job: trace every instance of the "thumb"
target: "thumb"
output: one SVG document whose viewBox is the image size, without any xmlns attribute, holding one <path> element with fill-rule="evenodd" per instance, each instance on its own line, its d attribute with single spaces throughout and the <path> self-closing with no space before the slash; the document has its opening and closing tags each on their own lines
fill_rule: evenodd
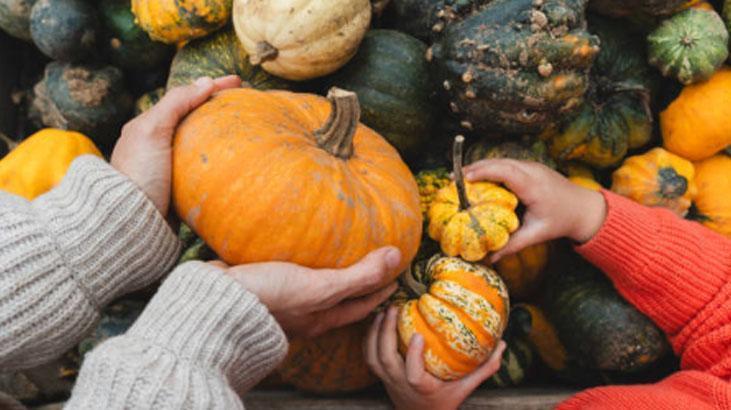
<svg viewBox="0 0 731 410">
<path fill-rule="evenodd" d="M 389 246 L 372 251 L 358 262 L 345 269 L 332 271 L 334 277 L 332 282 L 336 288 L 335 293 L 341 299 L 363 296 L 381 288 L 386 284 L 394 279 L 397 272 L 395 272 L 401 261 L 401 253 L 398 248 Z"/>
<path fill-rule="evenodd" d="M 491 263 L 497 263 L 502 257 L 514 254 L 532 245 L 538 244 L 546 241 L 545 226 L 538 222 L 533 222 L 527 221 L 519 230 L 512 234 L 506 246 L 491 255 L 490 260 Z"/>
<path fill-rule="evenodd" d="M 507 346 L 505 342 L 501 340 L 487 361 L 471 373 L 462 379 L 457 381 L 466 392 L 470 392 L 476 388 L 482 383 L 497 372 L 500 368 L 503 354 Z"/>
</svg>

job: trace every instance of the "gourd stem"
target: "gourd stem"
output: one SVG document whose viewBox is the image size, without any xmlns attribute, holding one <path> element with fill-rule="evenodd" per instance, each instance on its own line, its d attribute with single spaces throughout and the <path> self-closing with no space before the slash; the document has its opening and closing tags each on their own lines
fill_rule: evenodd
<svg viewBox="0 0 731 410">
<path fill-rule="evenodd" d="M 319 129 L 314 131 L 317 144 L 323 149 L 335 156 L 342 159 L 349 159 L 353 154 L 353 139 L 359 123 L 360 115 L 360 108 L 357 95 L 353 92 L 334 87 L 329 90 L 327 97 L 332 106 L 330 114 L 325 124 Z"/>
<path fill-rule="evenodd" d="M 453 148 L 453 170 L 455 182 L 458 194 L 460 210 L 467 210 L 470 206 L 466 191 L 463 172 L 463 154 L 464 136 L 460 135 L 455 137 Z"/>
<path fill-rule="evenodd" d="M 269 43 L 265 41 L 262 41 L 256 44 L 256 49 L 255 53 L 250 56 L 249 60 L 252 65 L 258 65 L 264 62 L 274 59 L 278 56 L 278 49 L 277 49 Z"/>
<path fill-rule="evenodd" d="M 7 146 L 8 152 L 9 152 L 15 149 L 19 144 L 18 142 L 13 140 L 3 133 L 0 132 L 0 141 L 1 141 Z"/>
<path fill-rule="evenodd" d="M 418 281 L 413 277 L 412 268 L 410 268 L 405 271 L 402 274 L 403 281 L 409 292 L 411 292 L 415 297 L 419 297 L 427 292 L 427 287 L 422 283 Z"/>
</svg>

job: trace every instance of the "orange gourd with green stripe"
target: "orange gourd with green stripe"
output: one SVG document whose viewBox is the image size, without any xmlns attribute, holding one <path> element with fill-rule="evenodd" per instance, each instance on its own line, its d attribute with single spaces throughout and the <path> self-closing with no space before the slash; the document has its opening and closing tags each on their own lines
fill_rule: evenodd
<svg viewBox="0 0 731 410">
<path fill-rule="evenodd" d="M 169 44 L 178 44 L 196 38 L 203 37 L 214 32 L 225 25 L 230 20 L 232 5 L 232 0 L 132 0 L 131 7 L 136 18 L 136 22 L 154 40 Z"/>
<path fill-rule="evenodd" d="M 487 360 L 499 341 L 507 324 L 509 309 L 509 300 L 506 286 L 496 273 L 485 265 L 469 263 L 459 258 L 443 256 L 438 254 L 428 261 L 422 272 L 417 267 L 403 275 L 411 293 L 419 297 L 405 301 L 400 310 L 398 321 L 400 348 L 404 354 L 413 335 L 418 332 L 425 339 L 424 358 L 426 371 L 443 380 L 455 380 L 471 372 Z"/>
</svg>

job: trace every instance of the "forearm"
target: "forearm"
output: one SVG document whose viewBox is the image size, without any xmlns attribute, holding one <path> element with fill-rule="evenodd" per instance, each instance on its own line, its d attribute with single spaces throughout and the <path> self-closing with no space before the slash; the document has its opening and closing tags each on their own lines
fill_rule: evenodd
<svg viewBox="0 0 731 410">
<path fill-rule="evenodd" d="M 179 243 L 161 215 L 134 184 L 98 158 L 82 157 L 73 163 L 66 177 L 59 186 L 31 203 L 15 196 L 0 193 L 0 368 L 7 370 L 33 367 L 53 359 L 71 347 L 93 327 L 99 316 L 99 309 L 117 296 L 142 287 L 159 278 L 171 268 L 179 251 Z"/>
<path fill-rule="evenodd" d="M 109 340 L 87 355 L 67 409 L 126 408 L 242 408 L 239 395 L 250 388 L 275 368 L 285 355 L 287 346 L 286 339 L 280 327 L 256 297 L 215 267 L 199 262 L 189 262 L 177 268 L 164 283 L 138 320 L 126 334 Z"/>
</svg>

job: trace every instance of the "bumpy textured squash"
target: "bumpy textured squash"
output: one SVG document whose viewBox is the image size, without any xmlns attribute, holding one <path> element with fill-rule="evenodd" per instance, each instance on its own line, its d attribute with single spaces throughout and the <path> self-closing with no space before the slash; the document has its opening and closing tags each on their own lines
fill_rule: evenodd
<svg viewBox="0 0 731 410">
<path fill-rule="evenodd" d="M 688 84 L 706 80 L 721 66 L 728 57 L 729 34 L 722 19 L 713 9 L 709 10 L 690 8 L 666 20 L 648 36 L 649 48 L 649 62 L 660 70 L 664 76 L 677 78 L 682 84 Z"/>
<path fill-rule="evenodd" d="M 688 0 L 592 0 L 590 4 L 591 10 L 610 16 L 619 17 L 635 15 L 667 16 L 687 6 Z"/>
<path fill-rule="evenodd" d="M 708 81 L 686 86 L 677 98 L 660 115 L 660 122 L 665 149 L 691 161 L 699 161 L 710 157 L 731 145 L 731 106 L 728 102 L 731 94 L 731 68 L 723 67 L 712 76 Z"/>
<path fill-rule="evenodd" d="M 432 101 L 432 84 L 427 61 L 423 58 L 427 47 L 421 41 L 402 33 L 391 30 L 371 30 L 365 37 L 355 57 L 332 78 L 327 80 L 328 84 L 356 92 L 363 110 L 362 122 L 383 136 L 398 149 L 402 156 L 410 163 L 431 147 L 431 139 L 435 118 L 435 112 Z"/>
<path fill-rule="evenodd" d="M 508 158 L 512 159 L 538 162 L 555 169 L 556 165 L 555 161 L 548 155 L 548 150 L 544 141 L 528 137 L 524 137 L 521 141 L 513 141 L 498 143 L 490 139 L 482 139 L 470 146 L 465 156 L 465 162 L 469 164 L 485 159 Z"/>
<path fill-rule="evenodd" d="M 161 87 L 144 94 L 138 98 L 135 102 L 134 110 L 134 114 L 138 115 L 146 111 L 156 104 L 165 94 L 165 88 Z"/>
<path fill-rule="evenodd" d="M 595 268 L 576 256 L 570 260 L 562 261 L 561 268 L 546 279 L 546 290 L 543 301 L 549 318 L 556 328 L 561 342 L 569 353 L 581 367 L 597 370 L 627 372 L 637 371 L 650 365 L 663 357 L 668 350 L 667 340 L 662 332 L 649 319 L 620 297 L 610 282 Z"/>
<path fill-rule="evenodd" d="M 232 29 L 227 29 L 205 38 L 192 41 L 180 49 L 175 56 L 171 65 L 167 85 L 168 89 L 177 86 L 190 84 L 200 77 L 207 76 L 214 78 L 227 75 L 238 75 L 249 86 L 259 89 L 285 89 L 289 88 L 286 82 L 270 75 L 258 67 L 251 66 L 248 61 L 248 56 L 236 37 Z"/>
<path fill-rule="evenodd" d="M 31 41 L 30 27 L 29 24 L 31 9 L 36 0 L 0 0 L 0 29 L 12 36 L 27 41 Z"/>
<path fill-rule="evenodd" d="M 612 175 L 612 191 L 632 199 L 637 202 L 647 206 L 658 206 L 668 208 L 680 216 L 684 216 L 688 211 L 697 192 L 694 180 L 695 176 L 695 171 L 692 163 L 661 148 L 654 148 L 646 153 L 628 158 Z"/>
<path fill-rule="evenodd" d="M 405 282 L 416 297 L 402 305 L 397 319 L 401 353 L 405 352 L 413 335 L 419 332 L 425 339 L 424 358 L 426 371 L 443 380 L 453 380 L 468 374 L 489 358 L 507 325 L 509 310 L 509 299 L 505 285 L 496 273 L 483 265 L 468 263 L 461 259 L 437 254 L 430 259 L 421 272 L 405 272 Z M 415 269 L 421 269 L 416 264 Z"/>
<path fill-rule="evenodd" d="M 393 0 L 392 12 L 394 24 L 397 29 L 410 34 L 422 40 L 427 41 L 438 35 L 443 31 L 447 24 L 464 17 L 479 9 L 483 5 L 488 4 L 491 0 Z"/>
<path fill-rule="evenodd" d="M 12 148 L 11 152 L 0 160 L 0 189 L 23 197 L 30 200 L 48 191 L 61 182 L 73 160 L 79 156 L 89 154 L 101 157 L 101 153 L 89 138 L 80 133 L 55 129 L 44 129 L 26 138 L 23 142 Z"/>
<path fill-rule="evenodd" d="M 460 21 L 448 24 L 443 35 L 432 47 L 426 57 L 435 63 L 435 78 L 444 89 L 452 112 L 459 118 L 466 129 L 489 133 L 537 133 L 575 109 L 581 102 L 588 85 L 588 72 L 599 49 L 597 38 L 586 33 L 584 16 L 585 0 L 494 0 L 479 11 Z"/>
<path fill-rule="evenodd" d="M 695 163 L 695 182 L 698 190 L 694 200 L 693 207 L 689 216 L 711 229 L 724 235 L 731 237 L 731 157 L 724 155 L 718 155 L 711 158 Z"/>
<path fill-rule="evenodd" d="M 438 168 L 431 170 L 423 170 L 416 174 L 416 181 L 418 186 L 420 199 L 420 204 L 423 217 L 426 219 L 431 204 L 435 198 L 438 191 L 442 188 L 450 184 L 451 180 L 449 174 L 446 168 Z"/>
<path fill-rule="evenodd" d="M 113 64 L 125 69 L 142 71 L 156 68 L 168 60 L 172 55 L 173 51 L 172 47 L 151 40 L 147 33 L 135 24 L 135 18 L 130 9 L 130 0 L 103 0 L 98 3 L 104 30 L 104 36 L 105 46 Z"/>
<path fill-rule="evenodd" d="M 577 115 L 570 118 L 547 132 L 545 136 L 550 138 L 550 153 L 557 160 L 578 160 L 596 167 L 606 167 L 618 164 L 630 149 L 639 148 L 647 143 L 651 137 L 653 118 L 650 105 L 654 84 L 654 80 L 646 61 L 642 38 L 630 32 L 621 22 L 598 18 L 590 20 L 590 30 L 601 38 L 601 50 L 591 73 L 591 83 Z"/>
<path fill-rule="evenodd" d="M 428 233 L 431 238 L 439 243 L 443 252 L 449 256 L 459 256 L 468 261 L 479 261 L 485 258 L 488 252 L 499 250 L 507 244 L 510 234 L 519 228 L 519 221 L 515 211 L 518 204 L 518 198 L 507 190 L 492 183 L 487 182 L 465 183 L 462 173 L 462 148 L 464 139 L 461 135 L 455 139 L 453 158 L 455 181 L 438 191 L 428 213 Z"/>
<path fill-rule="evenodd" d="M 133 103 L 132 98 L 126 91 L 122 73 L 119 69 L 111 66 L 100 67 L 53 62 L 46 67 L 43 79 L 35 85 L 31 111 L 31 115 L 44 126 L 78 131 L 91 137 L 102 149 L 109 148 L 119 134 L 119 129 L 131 111 Z"/>
<path fill-rule="evenodd" d="M 548 263 L 549 255 L 549 243 L 543 243 L 528 247 L 515 254 L 503 257 L 495 264 L 494 268 L 506 284 L 512 299 L 520 301 L 529 299 L 534 295 L 542 283 L 544 273 Z"/>
<path fill-rule="evenodd" d="M 131 7 L 139 26 L 148 33 L 153 40 L 169 44 L 177 44 L 210 34 L 222 27 L 228 22 L 231 14 L 232 0 L 132 0 Z"/>
<path fill-rule="evenodd" d="M 249 54 L 251 63 L 255 65 L 261 64 L 267 72 L 291 80 L 305 80 L 330 74 L 346 64 L 355 54 L 369 26 L 372 12 L 370 0 L 321 0 L 317 1 L 301 0 L 235 0 L 233 14 L 234 26 L 239 39 Z"/>
<path fill-rule="evenodd" d="M 98 34 L 97 29 L 98 17 L 94 8 L 91 4 L 83 0 L 38 0 L 32 8 L 30 18 L 30 30 L 33 41 L 42 53 L 53 59 L 63 61 L 79 61 L 91 55 L 97 43 Z"/>
</svg>

